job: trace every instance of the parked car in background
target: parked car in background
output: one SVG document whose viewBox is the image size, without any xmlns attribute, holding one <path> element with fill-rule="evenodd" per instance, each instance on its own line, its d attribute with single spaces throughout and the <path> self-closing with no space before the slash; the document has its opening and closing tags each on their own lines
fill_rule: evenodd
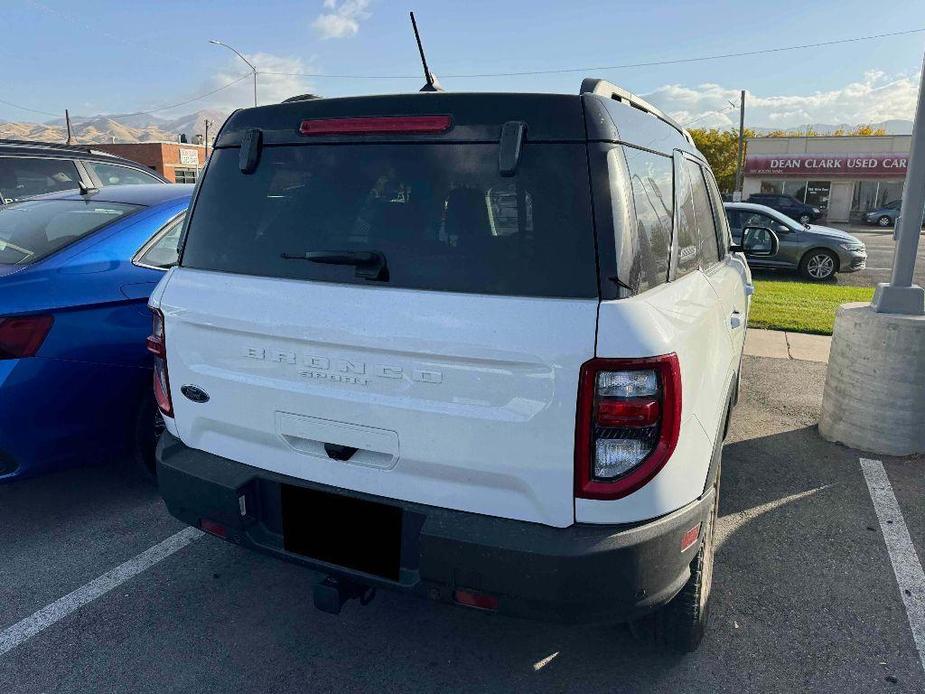
<svg viewBox="0 0 925 694">
<path fill-rule="evenodd" d="M 749 196 L 748 202 L 766 206 L 778 211 L 804 224 L 820 219 L 823 214 L 819 208 L 805 203 L 789 195 L 762 193 L 756 193 Z"/>
<path fill-rule="evenodd" d="M 859 239 L 841 230 L 812 224 L 803 224 L 778 211 L 764 205 L 745 203 L 724 203 L 734 240 L 739 241 L 744 227 L 759 227 L 771 229 L 778 235 L 779 245 L 775 253 L 758 257 L 747 256 L 750 265 L 755 268 L 772 268 L 798 271 L 806 278 L 812 280 L 827 280 L 839 272 L 854 272 L 865 268 L 867 257 L 866 247 Z"/>
<path fill-rule="evenodd" d="M 150 327 L 147 298 L 166 270 L 176 262 L 177 244 L 192 185 L 158 185 L 112 186 L 92 193 L 54 193 L 0 207 L 0 482 L 85 461 L 102 460 L 129 451 L 138 462 L 151 468 L 157 416 L 151 396 L 151 360 L 144 343 Z"/>
<path fill-rule="evenodd" d="M 885 228 L 895 226 L 897 218 L 900 214 L 901 200 L 895 200 L 885 204 L 880 208 L 868 212 L 863 215 L 864 221 L 869 224 L 874 224 Z"/>
<path fill-rule="evenodd" d="M 313 592 L 317 608 L 337 613 L 345 600 L 388 588 L 482 610 L 557 620 L 623 620 L 675 649 L 694 650 L 701 640 L 708 614 L 723 441 L 736 395 L 751 291 L 749 269 L 733 250 L 714 175 L 685 130 L 645 101 L 601 80 L 584 80 L 579 95 L 435 93 L 300 101 L 237 111 L 222 129 L 190 216 L 182 257 L 152 295 L 155 392 L 166 426 L 157 450 L 159 487 L 170 511 L 181 520 L 245 546 L 314 569 L 326 577 Z M 273 133 L 272 146 L 262 146 L 261 133 Z"/>
<path fill-rule="evenodd" d="M 113 185 L 123 185 L 169 183 L 162 176 L 138 163 L 118 156 L 95 150 L 90 146 L 73 146 L 39 142 L 0 139 L 0 205 L 51 192 L 78 190 L 82 187 L 89 189 Z"/>
</svg>

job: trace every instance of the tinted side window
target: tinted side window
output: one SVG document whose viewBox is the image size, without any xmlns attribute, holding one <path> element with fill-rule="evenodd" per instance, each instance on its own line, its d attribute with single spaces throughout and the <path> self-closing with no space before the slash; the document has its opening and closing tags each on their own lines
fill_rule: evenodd
<svg viewBox="0 0 925 694">
<path fill-rule="evenodd" d="M 631 286 L 638 293 L 667 282 L 670 260 L 672 219 L 673 215 L 673 160 L 668 157 L 629 147 L 624 147 L 632 188 L 636 222 L 635 235 L 630 229 L 624 232 L 633 238 L 630 244 L 624 243 L 618 273 L 622 281 Z"/>
<path fill-rule="evenodd" d="M 679 278 L 700 268 L 700 242 L 689 170 L 685 164 L 686 160 L 682 159 L 681 164 L 676 173 L 678 214 L 678 227 L 676 232 L 677 252 L 676 277 Z"/>
<path fill-rule="evenodd" d="M 98 177 L 103 186 L 110 185 L 127 185 L 161 183 L 161 181 L 155 177 L 135 169 L 129 167 L 89 161 L 83 163 Z"/>
<path fill-rule="evenodd" d="M 0 195 L 6 203 L 20 199 L 51 192 L 79 189 L 79 177 L 77 169 L 73 161 L 64 159 L 53 159 L 0 157 Z"/>
<path fill-rule="evenodd" d="M 706 185 L 700 165 L 693 161 L 685 159 L 684 163 L 687 168 L 692 188 L 693 202 L 697 225 L 697 236 L 700 249 L 701 262 L 703 267 L 708 267 L 716 263 L 719 259 L 717 240 L 717 234 Z"/>
<path fill-rule="evenodd" d="M 704 167 L 703 172 L 705 178 L 713 209 L 714 220 L 717 232 L 717 240 L 719 247 L 721 257 L 728 255 L 729 249 L 732 242 L 731 237 L 730 221 L 726 214 L 722 198 L 714 177 L 711 171 Z"/>
<path fill-rule="evenodd" d="M 165 270 L 177 264 L 178 260 L 178 248 L 185 215 L 181 216 L 170 223 L 156 234 L 143 253 L 136 261 L 138 265 Z"/>
<path fill-rule="evenodd" d="M 737 230 L 741 230 L 741 225 L 740 214 L 737 210 L 733 209 L 725 208 L 725 213 L 727 217 L 729 225 L 735 235 Z"/>
</svg>

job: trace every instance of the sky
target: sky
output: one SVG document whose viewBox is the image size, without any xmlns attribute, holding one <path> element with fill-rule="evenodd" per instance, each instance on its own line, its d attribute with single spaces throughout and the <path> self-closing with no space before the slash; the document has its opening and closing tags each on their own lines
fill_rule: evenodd
<svg viewBox="0 0 925 694">
<path fill-rule="evenodd" d="M 173 118 L 207 107 L 227 111 L 253 102 L 250 68 L 229 50 L 209 43 L 212 38 L 232 45 L 258 67 L 258 101 L 269 104 L 306 91 L 328 96 L 416 91 L 424 81 L 407 11 L 415 10 L 430 66 L 448 91 L 524 91 L 576 93 L 583 76 L 604 77 L 648 99 L 683 123 L 705 128 L 737 125 L 738 90 L 747 89 L 747 125 L 788 128 L 808 123 L 850 124 L 912 118 L 925 45 L 925 31 L 883 39 L 758 55 L 653 66 L 613 67 L 777 48 L 925 28 L 925 0 L 894 0 L 883 7 L 870 0 L 777 0 L 773 3 L 678 1 L 418 0 L 412 5 L 388 0 L 160 0 L 155 2 L 99 0 L 4 0 L 0 5 L 0 120 L 43 121 L 62 115 L 65 108 L 79 116 L 150 111 Z M 474 74 L 574 69 L 570 72 L 490 77 L 463 77 Z"/>
</svg>

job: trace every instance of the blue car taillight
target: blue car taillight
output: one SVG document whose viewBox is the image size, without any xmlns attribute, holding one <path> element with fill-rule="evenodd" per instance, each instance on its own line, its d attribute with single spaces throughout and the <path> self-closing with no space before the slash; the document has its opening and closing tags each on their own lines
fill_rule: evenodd
<svg viewBox="0 0 925 694">
<path fill-rule="evenodd" d="M 164 416 L 173 417 L 166 358 L 166 339 L 163 313 L 158 309 L 152 308 L 152 333 L 146 340 L 147 349 L 153 356 L 153 369 L 154 375 L 153 384 L 155 399 L 158 407 Z"/>
<path fill-rule="evenodd" d="M 16 359 L 34 356 L 44 341 L 53 324 L 53 317 L 49 315 L 34 315 L 30 316 L 24 316 L 0 318 L 0 359 Z"/>
</svg>

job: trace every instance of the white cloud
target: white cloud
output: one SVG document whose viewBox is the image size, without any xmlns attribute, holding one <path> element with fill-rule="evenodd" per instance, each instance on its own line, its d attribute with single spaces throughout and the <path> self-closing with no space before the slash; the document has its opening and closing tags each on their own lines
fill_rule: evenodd
<svg viewBox="0 0 925 694">
<path fill-rule="evenodd" d="M 323 4 L 324 10 L 313 22 L 312 26 L 322 39 L 343 38 L 352 36 L 358 33 L 361 21 L 368 18 L 372 15 L 368 10 L 371 0 L 325 0 Z"/>
<path fill-rule="evenodd" d="M 867 71 L 861 79 L 833 89 L 805 95 L 764 95 L 748 92 L 746 98 L 746 124 L 759 127 L 792 128 L 808 124 L 853 125 L 896 119 L 913 119 L 918 89 L 918 76 L 907 74 L 888 75 L 881 71 Z M 739 90 L 712 83 L 705 83 L 692 88 L 676 84 L 663 86 L 643 96 L 682 123 L 698 127 L 735 127 L 738 121 L 738 109 L 729 103 L 738 104 Z"/>
<path fill-rule="evenodd" d="M 246 54 L 246 59 L 256 66 L 258 73 L 258 100 L 260 104 L 276 103 L 295 95 L 314 91 L 315 86 L 309 78 L 301 77 L 293 73 L 318 72 L 313 57 L 307 61 L 297 57 L 281 56 L 268 53 Z M 181 108 L 186 110 L 207 107 L 230 111 L 234 109 L 253 105 L 253 82 L 250 76 L 235 82 L 248 72 L 247 66 L 238 58 L 231 56 L 220 72 L 196 90 L 201 93 L 231 84 L 231 86 L 200 102 Z M 290 73 L 288 74 L 267 74 L 269 73 Z"/>
</svg>

